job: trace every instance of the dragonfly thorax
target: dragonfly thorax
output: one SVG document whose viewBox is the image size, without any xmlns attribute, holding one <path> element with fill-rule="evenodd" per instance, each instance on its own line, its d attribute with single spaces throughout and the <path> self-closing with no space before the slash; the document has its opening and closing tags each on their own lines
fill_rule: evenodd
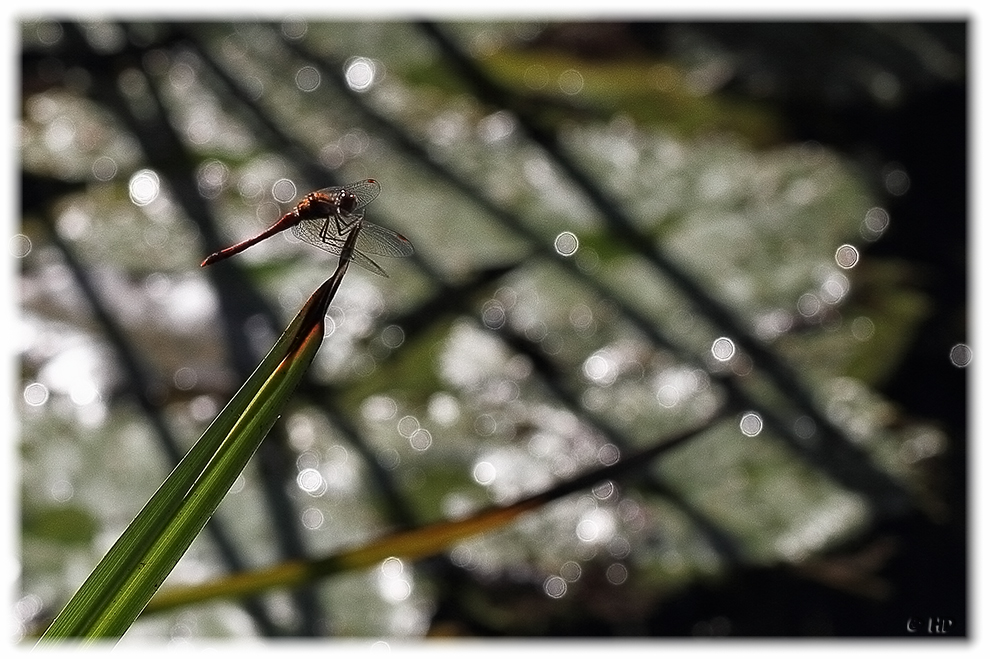
<svg viewBox="0 0 990 659">
<path fill-rule="evenodd" d="M 319 218 L 326 218 L 334 216 L 347 216 L 353 213 L 357 205 L 357 198 L 351 193 L 345 191 L 341 194 L 329 195 L 319 192 L 309 193 L 296 207 L 296 214 L 300 220 Z"/>
</svg>

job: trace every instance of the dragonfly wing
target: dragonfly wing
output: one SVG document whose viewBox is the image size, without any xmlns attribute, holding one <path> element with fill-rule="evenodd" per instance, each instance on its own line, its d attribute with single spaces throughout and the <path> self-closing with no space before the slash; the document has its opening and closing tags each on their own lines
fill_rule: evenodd
<svg viewBox="0 0 990 659">
<path fill-rule="evenodd" d="M 374 273 L 389 279 L 389 275 L 376 263 L 371 259 L 359 251 L 354 251 L 351 260 L 355 263 Z"/>
<path fill-rule="evenodd" d="M 317 247 L 332 254 L 340 255 L 347 238 L 340 236 L 336 231 L 334 221 L 327 219 L 308 219 L 292 227 L 293 234 L 302 241 Z M 352 253 L 351 260 L 355 263 L 376 274 L 387 277 L 387 273 L 371 259 L 356 248 Z M 358 237 L 357 246 L 360 246 L 363 233 L 363 226 Z"/>
<path fill-rule="evenodd" d="M 361 221 L 364 216 L 364 210 L 359 210 L 342 219 L 330 217 L 313 217 L 304 219 L 293 227 L 293 234 L 302 241 L 332 253 L 339 254 L 350 228 Z"/>
<path fill-rule="evenodd" d="M 295 237 L 304 242 L 334 254 L 340 254 L 344 241 L 336 231 L 330 218 L 310 218 L 302 221 L 292 227 L 292 232 Z"/>
<path fill-rule="evenodd" d="M 400 234 L 370 222 L 364 222 L 357 240 L 356 249 L 369 254 L 398 258 L 413 255 L 414 249 L 410 241 Z"/>
<path fill-rule="evenodd" d="M 348 184 L 344 186 L 331 186 L 317 191 L 317 194 L 323 194 L 331 198 L 335 198 L 345 191 L 349 192 L 355 196 L 356 200 L 355 211 L 365 207 L 377 198 L 381 191 L 381 187 L 378 181 L 374 179 L 367 179 L 365 180 Z"/>
<path fill-rule="evenodd" d="M 293 234 L 301 240 L 331 253 L 339 254 L 347 234 L 356 224 L 361 223 L 361 229 L 356 244 L 356 250 L 372 255 L 392 257 L 396 258 L 410 256 L 414 251 L 411 242 L 400 234 L 375 224 L 363 221 L 365 211 L 361 209 L 346 216 L 334 218 L 306 218 L 293 227 Z"/>
<path fill-rule="evenodd" d="M 350 184 L 344 187 L 349 191 L 356 196 L 357 202 L 354 210 L 359 210 L 365 207 L 378 197 L 381 191 L 381 187 L 377 180 L 373 179 L 366 179 L 366 180 Z"/>
</svg>

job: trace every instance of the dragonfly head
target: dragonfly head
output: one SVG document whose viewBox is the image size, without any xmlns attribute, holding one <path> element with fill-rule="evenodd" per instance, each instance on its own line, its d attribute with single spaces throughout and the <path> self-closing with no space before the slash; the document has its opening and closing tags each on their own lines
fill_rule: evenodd
<svg viewBox="0 0 990 659">
<path fill-rule="evenodd" d="M 346 190 L 342 195 L 338 203 L 338 209 L 342 215 L 349 215 L 353 213 L 358 204 L 358 199 L 354 194 Z"/>
</svg>

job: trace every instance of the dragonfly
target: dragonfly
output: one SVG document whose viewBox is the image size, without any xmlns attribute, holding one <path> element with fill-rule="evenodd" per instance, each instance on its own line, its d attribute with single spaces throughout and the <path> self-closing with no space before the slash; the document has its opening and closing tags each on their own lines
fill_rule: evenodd
<svg viewBox="0 0 990 659">
<path fill-rule="evenodd" d="M 308 194 L 292 209 L 266 230 L 248 239 L 211 254 L 201 263 L 203 267 L 237 254 L 261 241 L 290 228 L 297 239 L 333 254 L 340 255 L 350 231 L 359 231 L 355 247 L 350 257 L 353 262 L 376 274 L 387 277 L 387 273 L 367 255 L 405 258 L 414 252 L 411 242 L 399 233 L 364 220 L 365 208 L 380 194 L 381 186 L 375 178 L 361 181 L 342 186 L 331 186 Z"/>
</svg>

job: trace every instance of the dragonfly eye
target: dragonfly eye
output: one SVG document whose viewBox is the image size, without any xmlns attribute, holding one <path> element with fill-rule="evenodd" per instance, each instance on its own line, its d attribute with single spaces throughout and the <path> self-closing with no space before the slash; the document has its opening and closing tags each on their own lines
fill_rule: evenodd
<svg viewBox="0 0 990 659">
<path fill-rule="evenodd" d="M 338 207 L 342 214 L 349 215 L 354 211 L 358 203 L 355 194 L 346 191 L 342 196 L 339 202 Z"/>
</svg>

